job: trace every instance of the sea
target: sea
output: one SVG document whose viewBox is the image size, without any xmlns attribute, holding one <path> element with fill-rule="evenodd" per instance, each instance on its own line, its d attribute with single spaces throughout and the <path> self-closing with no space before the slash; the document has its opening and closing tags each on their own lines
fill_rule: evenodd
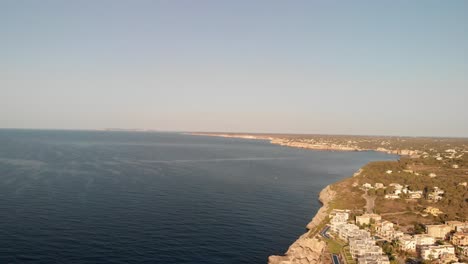
<svg viewBox="0 0 468 264">
<path fill-rule="evenodd" d="M 397 156 L 374 152 L 342 152 L 316 151 L 271 145 L 268 141 L 187 135 L 179 133 L 96 131 L 28 130 L 2 129 L 0 133 L 0 263 L 267 263 L 268 255 L 284 253 L 290 244 L 306 231 L 305 227 L 320 207 L 317 194 L 327 185 L 349 176 L 369 161 L 396 160 Z"/>
</svg>

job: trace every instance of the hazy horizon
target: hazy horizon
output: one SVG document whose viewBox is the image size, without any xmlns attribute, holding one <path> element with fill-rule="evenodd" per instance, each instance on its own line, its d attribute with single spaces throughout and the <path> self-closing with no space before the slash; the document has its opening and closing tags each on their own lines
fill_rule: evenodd
<svg viewBox="0 0 468 264">
<path fill-rule="evenodd" d="M 468 137 L 468 111 L 466 104 L 468 97 L 468 1 L 394 1 L 390 2 L 362 1 L 345 2 L 311 1 L 80 1 L 0 1 L 0 33 L 3 40 L 0 51 L 0 128 L 65 129 L 93 130 L 111 128 L 171 131 L 366 135 Z"/>
</svg>

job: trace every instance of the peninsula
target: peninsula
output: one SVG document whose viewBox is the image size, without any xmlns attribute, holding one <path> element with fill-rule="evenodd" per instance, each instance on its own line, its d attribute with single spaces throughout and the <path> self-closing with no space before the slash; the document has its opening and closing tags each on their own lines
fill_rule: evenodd
<svg viewBox="0 0 468 264">
<path fill-rule="evenodd" d="M 283 256 L 269 256 L 268 264 L 318 263 L 377 264 L 402 263 L 460 263 L 468 261 L 468 138 L 395 137 L 383 136 L 309 135 L 233 133 L 190 133 L 196 135 L 266 140 L 273 144 L 284 146 L 329 151 L 378 151 L 401 155 L 398 161 L 371 162 L 363 167 L 351 177 L 327 186 L 320 192 L 319 199 L 323 205 L 307 226 L 308 231 L 297 239 L 289 248 Z"/>
</svg>

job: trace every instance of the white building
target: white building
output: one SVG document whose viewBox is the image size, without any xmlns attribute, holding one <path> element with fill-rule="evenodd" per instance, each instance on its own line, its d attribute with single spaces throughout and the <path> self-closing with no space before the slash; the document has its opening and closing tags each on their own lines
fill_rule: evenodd
<svg viewBox="0 0 468 264">
<path fill-rule="evenodd" d="M 349 218 L 349 213 L 345 212 L 335 212 L 335 214 L 331 216 L 331 218 L 330 222 L 332 225 L 335 224 L 342 224 L 346 223 Z"/>
<path fill-rule="evenodd" d="M 407 235 L 405 235 L 399 238 L 399 243 L 400 247 L 402 250 L 415 252 L 419 247 L 425 246 L 434 245 L 435 241 L 435 238 L 430 236 L 426 234 L 418 234 L 413 236 Z"/>
<path fill-rule="evenodd" d="M 385 255 L 380 255 L 378 256 L 368 256 L 362 257 L 358 259 L 358 264 L 390 264 L 390 262 L 387 256 Z"/>
<path fill-rule="evenodd" d="M 436 246 L 425 246 L 421 248 L 421 257 L 426 260 L 437 259 L 439 259 L 442 255 L 447 254 L 455 254 L 455 248 L 451 245 L 440 245 Z"/>
<path fill-rule="evenodd" d="M 387 194 L 383 197 L 386 199 L 398 199 L 401 197 L 397 194 Z"/>
<path fill-rule="evenodd" d="M 433 245 L 435 244 L 436 240 L 435 238 L 429 235 L 425 234 L 417 234 L 412 237 L 414 238 L 416 245 L 416 247 L 420 246 L 424 246 Z"/>
<path fill-rule="evenodd" d="M 392 222 L 386 221 L 381 221 L 383 222 L 379 222 L 375 225 L 376 233 L 380 236 L 388 240 L 393 240 L 403 236 L 404 234 L 403 232 L 395 230 L 394 228 L 394 224 Z"/>
<path fill-rule="evenodd" d="M 423 191 L 421 190 L 417 190 L 419 191 L 408 191 L 407 193 L 409 198 L 412 199 L 418 199 L 422 198 L 423 194 Z"/>
<path fill-rule="evenodd" d="M 415 252 L 416 250 L 416 242 L 414 238 L 412 236 L 408 235 L 405 235 L 399 238 L 399 243 L 400 249 L 406 251 L 410 251 Z"/>
<path fill-rule="evenodd" d="M 375 183 L 374 187 L 375 185 L 375 189 L 378 189 L 385 188 L 384 184 L 382 183 Z"/>
</svg>

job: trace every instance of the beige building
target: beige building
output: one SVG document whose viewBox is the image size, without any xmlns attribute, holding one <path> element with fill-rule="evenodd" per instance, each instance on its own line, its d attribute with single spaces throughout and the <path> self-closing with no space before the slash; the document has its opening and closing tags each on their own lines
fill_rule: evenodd
<svg viewBox="0 0 468 264">
<path fill-rule="evenodd" d="M 452 230 L 455 230 L 456 226 L 463 225 L 464 223 L 465 222 L 457 221 L 446 221 L 445 224 L 451 227 Z"/>
<path fill-rule="evenodd" d="M 356 216 L 356 224 L 362 225 L 365 224 L 369 225 L 372 219 L 375 222 L 377 222 L 381 220 L 381 216 L 377 214 L 364 214 L 360 216 Z"/>
<path fill-rule="evenodd" d="M 457 258 L 455 254 L 449 254 L 445 253 L 447 254 L 443 254 L 439 256 L 440 262 L 441 263 L 451 263 L 458 262 L 459 259 Z"/>
<path fill-rule="evenodd" d="M 430 236 L 440 239 L 444 239 L 451 230 L 451 227 L 447 225 L 443 224 L 444 225 L 427 225 L 426 228 L 426 233 Z"/>
<path fill-rule="evenodd" d="M 453 234 L 451 238 L 451 242 L 453 245 L 460 246 L 468 246 L 468 233 L 461 232 L 457 232 Z"/>
<path fill-rule="evenodd" d="M 468 222 L 454 221 L 446 221 L 445 224 L 451 227 L 451 230 L 453 230 L 457 232 L 462 232 L 465 230 L 463 229 L 468 229 Z"/>
</svg>

